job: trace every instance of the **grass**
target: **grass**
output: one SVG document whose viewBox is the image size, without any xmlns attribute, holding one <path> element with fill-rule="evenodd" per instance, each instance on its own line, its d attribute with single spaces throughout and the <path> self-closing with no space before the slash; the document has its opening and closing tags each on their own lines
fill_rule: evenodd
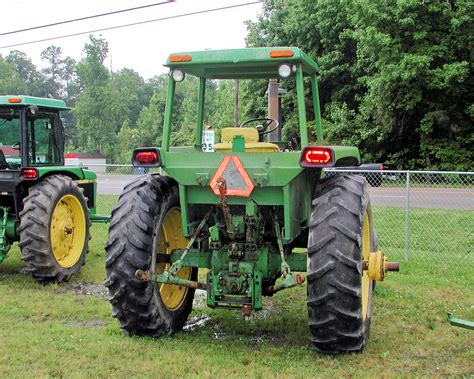
<svg viewBox="0 0 474 379">
<path fill-rule="evenodd" d="M 458 260 L 462 263 L 474 264 L 474 239 L 473 218 L 474 212 L 465 210 L 427 209 L 423 208 L 411 208 L 409 212 L 409 258 L 418 257 L 441 263 L 451 260 Z M 391 258 L 402 259 L 405 255 L 405 209 L 401 207 L 373 207 L 373 213 L 374 223 L 378 238 L 379 245 Z"/>
<path fill-rule="evenodd" d="M 326 356 L 315 353 L 308 338 L 304 287 L 283 291 L 265 300 L 263 312 L 253 314 L 250 320 L 244 322 L 239 312 L 213 310 L 200 306 L 194 308 L 191 318 L 206 321 L 203 326 L 162 339 L 132 338 L 123 335 L 115 319 L 110 316 L 111 308 L 105 296 L 100 295 L 105 277 L 103 245 L 106 239 L 107 225 L 97 224 L 92 227 L 92 240 L 87 262 L 80 274 L 66 284 L 43 286 L 37 284 L 28 276 L 18 274 L 23 266 L 17 247 L 13 248 L 9 257 L 0 267 L 0 377 L 184 377 L 316 377 L 470 376 L 474 375 L 474 332 L 450 326 L 445 319 L 447 310 L 461 318 L 474 319 L 474 265 L 447 259 L 442 263 L 422 258 L 414 250 L 411 261 L 401 261 L 401 273 L 393 273 L 375 289 L 371 335 L 365 351 L 360 355 Z M 116 198 L 112 196 L 101 196 L 99 214 L 108 212 Z M 381 214 L 377 226 L 381 240 L 390 223 Z M 394 253 L 400 250 L 398 246 L 389 247 Z"/>
</svg>

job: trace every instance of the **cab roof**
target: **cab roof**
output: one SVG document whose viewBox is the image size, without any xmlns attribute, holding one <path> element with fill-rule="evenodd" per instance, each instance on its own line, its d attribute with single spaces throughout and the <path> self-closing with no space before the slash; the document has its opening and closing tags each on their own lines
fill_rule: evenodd
<svg viewBox="0 0 474 379">
<path fill-rule="evenodd" d="M 61 100 L 29 96 L 19 95 L 2 95 L 0 98 L 0 106 L 19 107 L 24 107 L 34 105 L 41 107 L 56 109 L 61 110 L 69 110 L 70 108 L 66 106 L 65 102 Z"/>
<path fill-rule="evenodd" d="M 307 75 L 318 74 L 319 70 L 317 64 L 306 54 L 297 47 L 266 47 L 262 48 L 251 48 L 216 50 L 212 50 L 189 52 L 173 53 L 168 58 L 165 66 L 171 68 L 178 68 L 187 74 L 209 79 L 265 79 L 278 77 L 278 68 L 283 63 L 302 65 L 303 73 Z"/>
</svg>

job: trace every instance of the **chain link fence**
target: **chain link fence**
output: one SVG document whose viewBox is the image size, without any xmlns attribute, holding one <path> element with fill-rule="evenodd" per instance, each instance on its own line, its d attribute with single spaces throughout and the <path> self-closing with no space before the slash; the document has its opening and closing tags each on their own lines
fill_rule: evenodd
<svg viewBox="0 0 474 379">
<path fill-rule="evenodd" d="M 352 171 L 342 170 L 329 170 L 328 175 L 352 174 L 364 176 L 369 184 L 369 192 L 372 204 L 374 224 L 377 232 L 379 249 L 383 251 L 392 259 L 409 259 L 413 257 L 428 259 L 441 263 L 454 257 L 460 262 L 474 264 L 474 172 L 397 171 L 393 170 L 376 171 L 356 170 Z"/>
<path fill-rule="evenodd" d="M 372 207 L 374 224 L 378 239 L 378 248 L 393 260 L 399 259 L 424 258 L 440 263 L 454 257 L 459 261 L 469 264 L 474 264 L 474 172 L 450 172 L 406 171 L 385 170 L 381 171 L 353 170 L 331 170 L 326 171 L 327 175 L 351 174 L 364 176 L 367 180 Z M 160 169 L 149 169 L 135 168 L 130 165 L 88 165 L 89 169 L 98 172 L 98 193 L 119 195 L 124 185 L 138 175 L 149 173 L 159 173 Z"/>
</svg>

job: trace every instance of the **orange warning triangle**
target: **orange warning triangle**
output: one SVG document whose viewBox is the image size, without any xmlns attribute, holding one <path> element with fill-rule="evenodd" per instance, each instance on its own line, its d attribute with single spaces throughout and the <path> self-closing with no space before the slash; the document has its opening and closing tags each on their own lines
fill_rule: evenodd
<svg viewBox="0 0 474 379">
<path fill-rule="evenodd" d="M 254 184 L 242 164 L 238 156 L 225 156 L 218 168 L 211 181 L 210 186 L 212 190 L 216 195 L 220 195 L 217 183 L 218 179 L 222 177 L 225 180 L 227 189 L 226 194 L 228 196 L 236 196 L 249 197 L 254 188 Z"/>
</svg>

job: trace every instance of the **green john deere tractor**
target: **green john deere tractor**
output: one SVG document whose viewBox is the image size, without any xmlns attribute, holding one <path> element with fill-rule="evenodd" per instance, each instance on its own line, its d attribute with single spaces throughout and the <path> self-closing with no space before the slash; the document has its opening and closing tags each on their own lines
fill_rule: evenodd
<svg viewBox="0 0 474 379">
<path fill-rule="evenodd" d="M 158 337 L 182 330 L 191 311 L 195 289 L 206 290 L 208 307 L 239 309 L 245 315 L 263 308 L 263 297 L 307 282 L 308 324 L 316 350 L 326 353 L 357 352 L 363 350 L 370 326 L 373 282 L 384 278 L 387 271 L 398 269 L 398 263 L 389 263 L 377 247 L 366 180 L 360 176 L 342 175 L 325 178 L 323 168 L 360 164 L 360 156 L 357 147 L 323 146 L 317 81 L 318 69 L 314 61 L 296 47 L 279 48 L 256 48 L 171 54 L 166 64 L 170 69 L 161 148 L 139 148 L 134 151 L 132 161 L 139 167 L 161 167 L 166 175 L 148 174 L 127 185 L 113 211 L 106 251 L 107 285 L 114 314 L 127 334 Z M 219 142 L 213 145 L 213 152 L 209 152 L 208 140 L 203 147 L 206 82 L 218 79 L 269 80 L 269 116 L 247 120 L 238 127 L 222 128 Z M 175 88 L 188 75 L 198 77 L 196 123 L 192 146 L 170 146 L 174 118 Z M 299 140 L 281 141 L 281 121 L 278 111 L 278 81 L 292 89 L 297 108 Z M 314 112 L 316 142 L 310 144 L 306 118 L 308 110 Z M 207 268 L 206 279 L 199 281 L 198 271 Z M 312 93 L 312 98 L 305 98 L 305 93 Z"/>
<path fill-rule="evenodd" d="M 33 278 L 42 283 L 67 281 L 84 264 L 90 237 L 89 231 L 90 221 L 107 221 L 106 217 L 95 215 L 96 187 L 96 176 L 93 172 L 77 167 L 64 166 L 64 131 L 59 113 L 68 109 L 63 101 L 25 96 L 0 96 L 0 263 L 4 260 L 13 242 L 19 241 L 21 257 L 26 263 L 26 271 L 31 273 Z"/>
</svg>

